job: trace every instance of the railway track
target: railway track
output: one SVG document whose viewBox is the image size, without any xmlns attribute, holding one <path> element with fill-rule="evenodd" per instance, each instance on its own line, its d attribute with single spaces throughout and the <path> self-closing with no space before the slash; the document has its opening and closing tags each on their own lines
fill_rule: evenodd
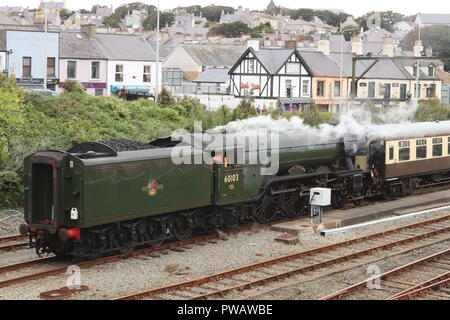
<svg viewBox="0 0 450 320">
<path fill-rule="evenodd" d="M 301 274 L 360 258 L 378 251 L 403 246 L 426 239 L 430 239 L 436 242 L 435 238 L 450 233 L 449 216 L 430 220 L 342 242 L 276 258 L 237 268 L 205 277 L 148 290 L 117 298 L 113 300 L 136 300 L 148 298 L 159 299 L 189 299 L 194 300 L 210 298 L 216 296 L 221 296 L 232 291 L 245 289 L 290 277 L 297 274 Z M 450 240 L 449 236 L 437 241 Z"/>
<path fill-rule="evenodd" d="M 83 269 L 98 265 L 114 262 L 129 257 L 138 257 L 144 255 L 148 255 L 154 257 L 158 257 L 162 254 L 166 254 L 170 251 L 184 251 L 189 249 L 191 245 L 201 245 L 205 243 L 216 243 L 220 240 L 227 240 L 227 236 L 248 231 L 257 231 L 268 227 L 280 221 L 275 222 L 263 225 L 250 225 L 231 230 L 226 233 L 221 232 L 219 233 L 203 235 L 182 241 L 172 242 L 152 247 L 134 250 L 130 252 L 77 263 L 73 262 L 67 264 L 61 267 L 53 268 L 45 271 L 34 273 L 19 277 L 0 281 L 0 288 L 9 286 L 54 275 L 65 273 L 68 266 L 75 264 Z M 0 275 L 14 271 L 42 265 L 49 263 L 60 261 L 57 257 L 48 257 L 50 258 L 38 259 L 2 267 L 0 267 Z M 291 221 L 294 219 L 288 219 L 287 221 Z"/>
<path fill-rule="evenodd" d="M 12 236 L 0 238 L 0 243 L 10 242 L 22 240 L 26 239 L 28 238 L 21 235 L 15 235 L 13 236 Z"/>
<path fill-rule="evenodd" d="M 449 291 L 440 294 L 436 292 L 439 289 L 444 288 L 450 284 L 450 249 L 445 250 L 394 269 L 366 280 L 324 297 L 320 300 L 353 299 L 398 300 L 405 299 L 409 299 L 429 294 L 435 299 L 450 299 Z M 416 278 L 420 278 L 422 282 L 418 284 L 412 281 Z"/>
</svg>

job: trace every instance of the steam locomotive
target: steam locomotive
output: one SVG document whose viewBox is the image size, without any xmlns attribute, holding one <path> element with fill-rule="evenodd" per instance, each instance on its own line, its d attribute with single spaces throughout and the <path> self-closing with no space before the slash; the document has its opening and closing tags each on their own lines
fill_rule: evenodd
<svg viewBox="0 0 450 320">
<path fill-rule="evenodd" d="M 209 231 L 219 228 L 228 228 L 251 221 L 263 223 L 282 217 L 293 218 L 308 213 L 310 189 L 316 187 L 332 188 L 332 208 L 340 208 L 346 203 L 360 204 L 364 199 L 380 195 L 387 198 L 410 194 L 422 187 L 450 182 L 450 122 L 435 123 L 417 123 L 406 125 L 385 125 L 377 128 L 378 135 L 364 134 L 356 139 L 349 137 L 304 142 L 301 134 L 280 137 L 278 146 L 268 150 L 279 157 L 278 169 L 270 175 L 263 175 L 261 170 L 265 165 L 247 161 L 252 155 L 252 149 L 238 146 L 225 148 L 218 162 L 216 151 L 196 142 L 194 136 L 160 138 L 146 145 L 127 144 L 110 141 L 80 144 L 67 151 L 53 150 L 42 150 L 30 155 L 24 160 L 25 190 L 25 223 L 20 226 L 20 233 L 35 240 L 37 254 L 51 253 L 86 258 L 112 254 L 140 247 L 157 245 L 172 239 L 182 240 L 191 237 L 195 230 Z M 190 152 L 190 156 L 211 159 L 211 162 L 175 164 L 173 160 L 174 150 L 181 147 Z M 241 151 L 245 162 L 238 164 L 228 160 Z"/>
</svg>

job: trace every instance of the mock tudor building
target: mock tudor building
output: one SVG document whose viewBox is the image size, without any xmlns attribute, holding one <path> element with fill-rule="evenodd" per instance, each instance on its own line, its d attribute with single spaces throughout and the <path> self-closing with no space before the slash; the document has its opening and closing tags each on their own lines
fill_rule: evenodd
<svg viewBox="0 0 450 320">
<path fill-rule="evenodd" d="M 311 103 L 311 95 L 312 73 L 307 65 L 296 49 L 260 49 L 258 45 L 254 43 L 247 49 L 241 57 L 231 69 L 229 73 L 231 85 L 231 93 L 236 97 L 254 97 L 258 99 L 278 99 L 285 104 L 307 104 Z"/>
</svg>

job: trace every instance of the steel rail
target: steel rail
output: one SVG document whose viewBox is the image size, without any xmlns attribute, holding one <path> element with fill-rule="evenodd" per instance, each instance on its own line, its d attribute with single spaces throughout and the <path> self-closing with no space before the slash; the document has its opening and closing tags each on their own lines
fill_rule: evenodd
<svg viewBox="0 0 450 320">
<path fill-rule="evenodd" d="M 23 240 L 27 238 L 27 237 L 20 235 L 15 235 L 13 236 L 12 236 L 0 238 L 0 243 L 6 242 L 10 242 L 14 241 Z"/>
<path fill-rule="evenodd" d="M 432 261 L 450 254 L 450 248 L 445 250 L 424 258 L 415 261 L 386 272 L 382 274 L 376 276 L 365 280 L 341 290 L 321 298 L 320 300 L 328 300 L 339 299 L 356 291 L 366 287 L 368 282 L 373 281 L 379 279 L 384 280 L 390 277 L 399 273 L 407 271 L 413 268 L 428 262 Z M 394 298 L 397 294 L 393 296 Z M 434 281 L 433 280 L 428 281 Z"/>
<path fill-rule="evenodd" d="M 367 240 L 385 236 L 405 230 L 431 224 L 433 220 L 437 223 L 446 220 L 441 218 L 429 220 L 424 222 L 402 227 L 395 229 L 345 241 L 330 245 L 296 253 L 264 261 L 218 273 L 205 277 L 148 290 L 114 299 L 115 300 L 132 300 L 141 299 L 150 296 L 193 287 L 197 287 L 206 283 L 232 277 L 234 275 L 283 262 L 318 253 L 329 251 L 336 248 L 346 246 Z M 408 238 L 399 240 L 367 249 L 314 264 L 260 279 L 230 288 L 202 295 L 195 298 L 202 299 L 213 295 L 222 294 L 240 288 L 251 286 L 258 284 L 263 284 L 269 281 L 276 280 L 304 272 L 362 256 L 367 255 L 376 250 L 386 249 L 442 233 L 450 232 L 450 226 L 442 228 Z"/>
<path fill-rule="evenodd" d="M 27 247 L 30 244 L 28 242 L 24 243 L 21 243 L 4 246 L 1 246 L 0 248 L 0 252 L 5 251 L 11 251 Z"/>
<path fill-rule="evenodd" d="M 438 288 L 441 286 L 446 285 L 450 282 L 450 271 L 441 275 L 410 288 L 396 294 L 386 299 L 387 300 L 403 300 L 418 296 L 422 294 L 426 294 L 429 289 L 433 289 Z"/>
</svg>

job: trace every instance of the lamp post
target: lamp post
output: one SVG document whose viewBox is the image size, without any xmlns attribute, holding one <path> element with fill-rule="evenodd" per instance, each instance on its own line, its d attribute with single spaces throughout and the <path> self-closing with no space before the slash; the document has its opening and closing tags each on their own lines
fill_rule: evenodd
<svg viewBox="0 0 450 320">
<path fill-rule="evenodd" d="M 159 81 L 160 76 L 159 72 L 160 56 L 160 47 L 159 49 L 160 43 L 160 0 L 158 0 L 157 3 L 157 24 L 156 28 L 157 32 L 156 47 L 156 91 L 155 93 L 157 98 L 159 94 Z"/>
<path fill-rule="evenodd" d="M 47 34 L 48 30 L 47 23 L 48 25 L 47 14 L 47 2 L 44 2 L 44 52 L 45 66 L 47 67 L 44 67 L 44 89 L 47 90 L 47 75 L 48 67 L 47 48 Z"/>
<path fill-rule="evenodd" d="M 342 106 L 342 101 L 343 101 L 342 97 L 343 85 L 343 45 L 345 41 L 345 33 L 350 31 L 354 31 L 358 30 L 357 28 L 353 28 L 351 29 L 343 30 L 342 33 L 343 38 L 341 42 L 340 62 L 340 87 L 341 85 L 340 92 L 340 106 Z M 348 88 L 347 91 L 348 93 Z M 348 84 L 347 85 L 348 87 Z M 348 97 L 348 94 L 347 95 Z"/>
</svg>

